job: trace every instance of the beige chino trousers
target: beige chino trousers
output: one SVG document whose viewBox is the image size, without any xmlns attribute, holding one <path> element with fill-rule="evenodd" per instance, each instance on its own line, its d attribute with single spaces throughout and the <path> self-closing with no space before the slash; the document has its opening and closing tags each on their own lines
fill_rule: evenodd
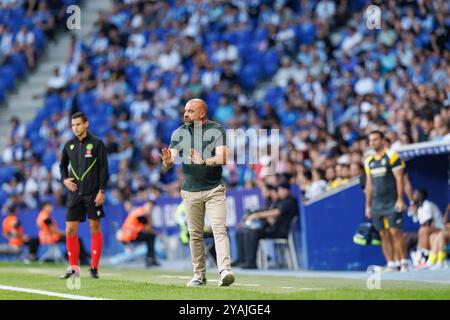
<svg viewBox="0 0 450 320">
<path fill-rule="evenodd" d="M 231 271 L 230 252 L 230 248 L 226 225 L 226 201 L 225 192 L 226 188 L 222 184 L 210 190 L 195 192 L 190 192 L 181 190 L 181 196 L 184 200 L 187 216 L 187 222 L 190 239 L 189 241 L 194 275 L 201 277 L 205 277 L 206 271 L 205 250 L 203 233 L 204 229 L 205 211 L 211 226 L 214 238 L 215 247 L 217 255 L 217 263 L 219 273 L 226 269 Z"/>
</svg>

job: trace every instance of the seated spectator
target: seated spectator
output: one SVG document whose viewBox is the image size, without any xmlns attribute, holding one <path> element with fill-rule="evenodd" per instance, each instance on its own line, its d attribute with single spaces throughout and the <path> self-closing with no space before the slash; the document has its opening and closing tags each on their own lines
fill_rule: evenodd
<svg viewBox="0 0 450 320">
<path fill-rule="evenodd" d="M 128 209 L 129 213 L 117 235 L 117 239 L 122 243 L 145 242 L 147 246 L 147 251 L 145 264 L 147 268 L 153 266 L 160 266 L 155 257 L 154 248 L 156 234 L 153 229 L 152 220 L 152 213 L 154 205 L 154 200 L 149 200 L 141 206 L 134 209 L 131 205 Z"/>
<path fill-rule="evenodd" d="M 311 178 L 312 178 L 310 186 L 305 190 L 305 198 L 308 200 L 313 198 L 321 194 L 325 191 L 327 187 L 327 183 L 325 179 L 325 175 L 323 171 L 323 170 L 316 168 L 312 170 L 312 174 L 310 174 Z"/>
<path fill-rule="evenodd" d="M 179 234 L 180 240 L 183 245 L 189 245 L 189 234 L 186 215 L 187 215 L 185 205 L 183 201 L 178 205 L 176 210 L 175 217 L 176 222 L 180 229 L 180 233 Z M 207 221 L 205 221 L 203 238 L 204 236 L 205 242 L 207 239 L 211 239 L 210 245 L 206 247 L 208 250 L 207 254 L 214 259 L 216 264 L 217 259 L 215 248 L 215 244 L 213 240 L 213 235 L 211 227 Z"/>
<path fill-rule="evenodd" d="M 53 209 L 54 211 L 53 205 L 49 202 L 43 202 L 41 205 L 41 210 L 38 215 L 36 221 L 39 230 L 38 237 L 40 245 L 45 245 L 61 243 L 65 243 L 66 241 L 65 231 L 59 229 L 56 220 L 52 217 Z M 80 255 L 80 261 L 82 265 L 90 265 L 88 258 L 89 258 L 89 254 L 86 251 L 84 245 L 80 237 L 79 239 Z"/>
<path fill-rule="evenodd" d="M 41 245 L 52 244 L 58 243 L 64 237 L 65 233 L 64 231 L 58 229 L 57 221 L 52 217 L 53 208 L 52 204 L 48 202 L 44 202 L 41 206 L 41 210 L 37 218 L 36 223 L 39 229 L 39 241 Z"/>
<path fill-rule="evenodd" d="M 435 263 L 435 257 L 431 257 L 430 264 L 427 265 L 426 260 L 429 256 L 431 248 L 431 244 L 438 234 L 445 229 L 444 217 L 436 204 L 428 200 L 428 192 L 424 189 L 416 189 L 413 195 L 413 203 L 411 206 L 410 211 L 414 214 L 420 225 L 418 233 L 418 241 L 416 255 L 415 253 L 416 258 L 414 262 L 416 266 L 420 269 Z"/>
<path fill-rule="evenodd" d="M 13 45 L 13 35 L 6 24 L 0 24 L 0 36 L 1 34 L 0 41 L 0 65 L 7 63 L 10 57 L 13 53 L 14 46 Z"/>
<path fill-rule="evenodd" d="M 20 28 L 20 30 L 16 36 L 16 51 L 24 54 L 25 55 L 28 67 L 33 70 L 36 66 L 35 60 L 36 56 L 35 49 L 35 37 L 32 31 L 30 31 L 26 25 L 25 25 Z"/>
<path fill-rule="evenodd" d="M 282 182 L 277 186 L 278 199 L 273 208 L 252 213 L 244 217 L 244 227 L 238 230 L 236 235 L 238 251 L 238 259 L 233 264 L 246 269 L 256 269 L 256 257 L 259 240 L 265 238 L 287 238 L 290 230 L 292 219 L 298 215 L 298 204 L 297 199 L 290 194 L 290 185 L 286 182 Z"/>
<path fill-rule="evenodd" d="M 307 73 L 305 69 L 299 67 L 293 62 L 291 60 L 288 56 L 284 56 L 281 60 L 281 66 L 276 73 L 274 77 L 274 81 L 278 86 L 283 87 L 287 86 L 290 79 L 294 80 L 297 85 L 303 82 L 306 78 Z"/>
<path fill-rule="evenodd" d="M 61 75 L 59 67 L 55 67 L 53 71 L 53 76 L 48 79 L 47 84 L 47 95 L 57 94 L 61 94 L 66 84 L 65 81 L 64 77 Z"/>
<path fill-rule="evenodd" d="M 54 41 L 56 33 L 56 23 L 55 18 L 52 13 L 49 9 L 46 1 L 40 1 L 37 12 L 34 13 L 33 17 L 33 21 L 35 25 L 42 29 L 49 40 Z"/>
<path fill-rule="evenodd" d="M 446 248 L 450 241 L 450 223 L 448 220 L 448 213 L 450 209 L 450 204 L 447 208 L 446 213 L 444 217 L 445 227 L 437 233 L 431 236 L 430 243 L 431 241 L 431 248 L 429 256 L 426 264 L 426 268 L 432 270 L 438 270 L 443 268 L 446 260 Z"/>
<path fill-rule="evenodd" d="M 8 239 L 8 244 L 10 248 L 15 250 L 20 253 L 25 245 L 29 248 L 28 259 L 32 261 L 37 261 L 37 253 L 39 246 L 39 240 L 36 238 L 32 238 L 25 234 L 21 223 L 16 213 L 16 207 L 10 205 L 7 216 L 3 221 L 2 228 L 2 233 L 4 238 Z"/>
</svg>

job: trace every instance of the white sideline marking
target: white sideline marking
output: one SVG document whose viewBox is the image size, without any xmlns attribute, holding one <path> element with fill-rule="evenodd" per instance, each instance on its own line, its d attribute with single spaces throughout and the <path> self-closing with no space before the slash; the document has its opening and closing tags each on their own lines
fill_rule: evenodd
<svg viewBox="0 0 450 320">
<path fill-rule="evenodd" d="M 311 291 L 326 290 L 322 288 L 299 288 L 288 286 L 282 286 L 280 287 L 276 287 L 274 288 L 289 289 L 293 289 L 301 291 Z M 242 283 L 236 283 L 232 284 L 235 286 L 252 287 L 262 287 L 262 285 L 260 284 L 254 284 L 248 283 L 250 284 Z M 160 275 L 160 277 L 165 278 L 169 278 L 175 279 L 173 278 L 182 279 L 191 279 L 191 277 L 185 276 L 164 275 L 163 275 Z M 218 280 L 212 279 L 207 281 L 209 282 L 218 282 Z"/>
<path fill-rule="evenodd" d="M 23 288 L 11 286 L 0 285 L 0 290 L 14 291 L 18 292 L 22 292 L 36 294 L 44 295 L 63 298 L 79 300 L 109 300 L 111 299 L 106 299 L 94 297 L 76 295 L 66 294 L 48 291 L 43 290 L 39 290 L 27 288 Z"/>
<path fill-rule="evenodd" d="M 296 290 L 305 291 L 315 291 L 326 290 L 323 288 L 299 288 Z"/>
<path fill-rule="evenodd" d="M 235 283 L 236 286 L 240 286 L 253 287 L 259 287 L 262 285 L 258 284 L 247 284 L 239 283 Z"/>
</svg>

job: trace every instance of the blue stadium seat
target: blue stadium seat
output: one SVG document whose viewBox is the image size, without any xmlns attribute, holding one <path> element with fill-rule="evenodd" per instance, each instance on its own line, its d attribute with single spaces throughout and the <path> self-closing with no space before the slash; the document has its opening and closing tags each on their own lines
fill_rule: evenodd
<svg viewBox="0 0 450 320">
<path fill-rule="evenodd" d="M 0 190 L 0 207 L 2 207 L 6 202 L 8 198 L 8 195 L 4 190 Z"/>
<path fill-rule="evenodd" d="M 6 181 L 10 181 L 14 176 L 17 171 L 17 169 L 13 166 L 1 166 L 0 169 L 0 183 L 2 183 Z"/>
<path fill-rule="evenodd" d="M 258 28 L 254 31 L 253 38 L 254 36 L 253 40 L 259 42 L 266 40 L 268 37 L 268 32 L 267 28 Z"/>
<path fill-rule="evenodd" d="M 77 101 L 79 106 L 82 107 L 91 108 L 94 106 L 95 102 L 95 97 L 93 93 L 87 92 L 81 92 L 77 97 Z"/>
<path fill-rule="evenodd" d="M 283 102 L 285 93 L 282 87 L 271 87 L 267 89 L 264 97 L 264 101 L 274 106 L 278 106 L 279 104 Z"/>
<path fill-rule="evenodd" d="M 209 112 L 210 114 L 214 114 L 215 109 L 216 109 L 219 104 L 220 96 L 221 98 L 221 93 L 217 91 L 211 91 L 207 93 L 205 97 L 205 102 L 207 103 Z"/>
<path fill-rule="evenodd" d="M 243 63 L 246 64 L 254 63 L 257 61 L 261 61 L 262 57 L 262 52 L 260 52 L 258 47 L 258 43 L 254 42 L 249 42 L 251 43 L 240 44 L 239 43 L 238 48 L 241 58 L 242 56 Z"/>
<path fill-rule="evenodd" d="M 27 67 L 26 62 L 25 56 L 21 53 L 19 53 L 12 55 L 10 58 L 11 63 L 15 70 L 18 77 L 21 78 L 25 75 L 26 67 Z"/>
<path fill-rule="evenodd" d="M 11 90 L 14 88 L 16 80 L 16 74 L 14 68 L 10 65 L 5 65 L 1 67 L 0 68 L 0 77 L 3 81 L 5 85 L 7 90 Z"/>
<path fill-rule="evenodd" d="M 49 171 L 53 165 L 57 160 L 56 154 L 52 151 L 51 152 L 50 150 L 45 152 L 42 158 L 42 163 Z"/>
<path fill-rule="evenodd" d="M 176 129 L 180 126 L 180 122 L 179 120 L 167 119 L 168 120 L 164 122 L 164 125 L 160 127 L 160 136 L 162 140 L 162 142 L 168 145 L 170 142 L 171 136 L 173 132 Z"/>
<path fill-rule="evenodd" d="M 32 140 L 33 144 L 32 143 L 33 150 L 37 155 L 42 156 L 46 150 L 45 142 L 44 144 L 40 138 L 39 140 L 35 141 Z"/>
<path fill-rule="evenodd" d="M 311 44 L 314 42 L 316 33 L 316 29 L 315 25 L 305 26 L 307 25 L 303 25 L 299 24 L 301 25 L 297 25 L 294 29 L 299 44 Z"/>
<path fill-rule="evenodd" d="M 40 201 L 41 203 L 44 202 L 50 202 L 53 206 L 57 206 L 58 204 L 56 198 L 53 194 L 48 194 L 50 195 L 43 195 L 40 197 Z"/>
<path fill-rule="evenodd" d="M 244 89 L 250 91 L 255 89 L 259 80 L 260 80 L 261 75 L 261 71 L 260 67 L 258 63 L 252 63 L 254 64 L 249 64 L 245 66 L 239 74 L 240 82 Z"/>
<path fill-rule="evenodd" d="M 5 94 L 6 90 L 3 83 L 2 83 L 0 79 L 0 104 L 4 102 L 5 100 Z"/>
<path fill-rule="evenodd" d="M 140 81 L 141 75 L 140 70 L 137 66 L 130 64 L 125 69 L 125 73 L 129 84 L 131 88 L 134 93 L 137 93 L 137 89 Z"/>
<path fill-rule="evenodd" d="M 41 52 L 43 49 L 46 43 L 45 35 L 44 34 L 42 30 L 38 28 L 32 29 L 35 36 L 36 48 L 38 52 Z"/>
<path fill-rule="evenodd" d="M 242 30 L 238 32 L 236 32 L 236 38 L 237 42 L 235 43 L 248 43 L 252 41 L 253 33 L 250 29 L 246 29 L 248 30 Z"/>
<path fill-rule="evenodd" d="M 209 45 L 213 42 L 218 42 L 222 40 L 222 36 L 218 33 L 212 32 L 210 32 L 206 34 L 205 44 Z"/>
<path fill-rule="evenodd" d="M 49 117 L 52 113 L 59 112 L 63 111 L 64 107 L 64 100 L 58 95 L 54 94 L 47 97 L 44 102 L 44 108 L 46 109 L 47 115 Z"/>
<path fill-rule="evenodd" d="M 135 76 L 140 76 L 140 69 L 136 66 L 132 64 L 129 64 L 125 69 L 125 73 L 128 79 L 129 78 Z"/>
<path fill-rule="evenodd" d="M 108 163 L 109 173 L 110 175 L 117 174 L 119 171 L 120 160 L 118 159 L 112 159 L 108 158 Z"/>
<path fill-rule="evenodd" d="M 265 52 L 263 58 L 263 70 L 264 76 L 269 77 L 275 74 L 278 68 L 279 64 L 279 57 L 277 52 L 274 47 Z"/>
<path fill-rule="evenodd" d="M 95 127 L 92 127 L 91 129 L 94 134 L 99 137 L 102 138 L 105 136 L 108 131 L 110 131 L 110 127 L 109 127 L 108 123 L 103 123 Z"/>
<path fill-rule="evenodd" d="M 112 107 L 111 106 L 109 103 L 103 102 L 99 104 L 97 104 L 95 109 L 97 113 L 103 115 L 105 120 L 105 117 L 107 120 L 107 117 L 111 112 Z"/>
</svg>

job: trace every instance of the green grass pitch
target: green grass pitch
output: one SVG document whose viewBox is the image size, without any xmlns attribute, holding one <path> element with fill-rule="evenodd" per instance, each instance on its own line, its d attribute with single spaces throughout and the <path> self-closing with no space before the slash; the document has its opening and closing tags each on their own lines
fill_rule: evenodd
<svg viewBox="0 0 450 320">
<path fill-rule="evenodd" d="M 81 268 L 81 289 L 69 289 L 65 281 L 57 279 L 65 271 L 65 266 L 50 264 L 36 264 L 26 265 L 18 263 L 0 263 L 0 285 L 42 290 L 66 294 L 111 299 L 185 300 L 270 300 L 287 299 L 291 300 L 304 299 L 450 299 L 450 284 L 404 281 L 383 281 L 381 290 L 371 290 L 367 289 L 365 280 L 361 279 L 320 278 L 295 276 L 276 276 L 236 274 L 236 283 L 230 287 L 217 287 L 217 274 L 211 271 L 207 274 L 208 280 L 208 286 L 199 288 L 188 288 L 184 286 L 192 274 L 188 272 L 167 271 L 162 268 L 155 269 L 105 268 L 100 269 L 100 279 L 89 279 L 87 267 Z M 58 299 L 60 298 L 30 293 L 17 292 L 6 290 L 0 290 L 0 300 L 27 299 Z"/>
</svg>

